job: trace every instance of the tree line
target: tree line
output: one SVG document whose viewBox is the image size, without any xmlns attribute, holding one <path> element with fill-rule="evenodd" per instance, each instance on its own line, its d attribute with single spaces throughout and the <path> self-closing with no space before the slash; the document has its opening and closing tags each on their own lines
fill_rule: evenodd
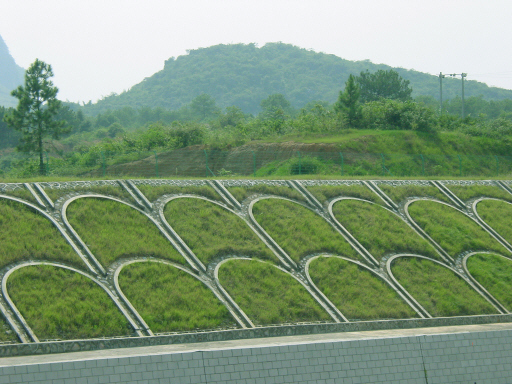
<svg viewBox="0 0 512 384">
<path fill-rule="evenodd" d="M 264 139 L 287 135 L 337 134 L 353 129 L 410 130 L 432 133 L 439 131 L 459 131 L 475 136 L 486 136 L 495 139 L 512 134 L 512 100 L 486 101 L 478 97 L 467 98 L 466 103 L 467 117 L 463 119 L 458 116 L 459 99 L 453 99 L 445 103 L 446 113 L 440 114 L 436 102 L 426 97 L 413 99 L 409 80 L 403 79 L 395 70 L 362 71 L 358 76 L 350 75 L 334 104 L 323 101 L 310 101 L 301 109 L 295 109 L 283 94 L 271 94 L 260 102 L 261 111 L 255 115 L 244 113 L 240 107 L 232 106 L 221 110 L 213 97 L 203 93 L 177 110 L 143 107 L 137 109 L 128 107 L 88 116 L 77 105 L 62 103 L 56 98 L 58 90 L 51 81 L 53 74 L 51 66 L 37 59 L 26 72 L 24 85 L 11 92 L 19 101 L 17 108 L 0 108 L 0 149 L 17 145 L 17 150 L 35 153 L 39 156 L 39 172 L 44 173 L 43 152 L 48 150 L 47 144 L 48 140 L 62 137 L 69 149 L 58 154 L 72 162 L 89 163 L 102 152 L 168 150 L 194 145 L 208 145 L 213 148 L 224 148 L 239 145 L 252 140 Z"/>
</svg>

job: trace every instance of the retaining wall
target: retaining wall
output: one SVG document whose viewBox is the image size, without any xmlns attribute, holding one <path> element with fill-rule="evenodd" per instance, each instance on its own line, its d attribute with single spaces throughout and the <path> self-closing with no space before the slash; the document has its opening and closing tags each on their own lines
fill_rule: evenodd
<svg viewBox="0 0 512 384">
<path fill-rule="evenodd" d="M 331 340 L 303 340 L 296 338 L 280 338 L 279 342 L 265 340 L 267 344 L 245 345 L 239 341 L 226 347 L 218 343 L 195 344 L 193 351 L 188 344 L 188 349 L 168 352 L 146 350 L 123 357 L 93 357 L 73 359 L 73 353 L 61 356 L 69 356 L 69 360 L 30 363 L 2 366 L 8 359 L 0 360 L 0 383 L 147 383 L 236 383 L 240 384 L 303 383 L 341 383 L 345 384 L 368 383 L 422 384 L 449 383 L 510 383 L 512 375 L 512 324 L 508 324 L 506 329 L 501 328 L 466 331 L 455 333 L 400 335 L 394 334 L 377 336 L 357 334 L 333 335 Z"/>
</svg>

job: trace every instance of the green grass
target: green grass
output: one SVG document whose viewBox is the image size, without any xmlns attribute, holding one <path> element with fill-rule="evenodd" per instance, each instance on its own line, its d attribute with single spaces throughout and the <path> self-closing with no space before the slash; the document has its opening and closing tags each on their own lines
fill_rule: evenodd
<svg viewBox="0 0 512 384">
<path fill-rule="evenodd" d="M 473 315 L 496 314 L 497 310 L 480 295 L 467 283 L 460 277 L 450 270 L 432 261 L 418 258 L 397 258 L 392 265 L 392 273 L 401 285 L 434 317 L 464 316 Z"/>
<path fill-rule="evenodd" d="M 78 186 L 75 188 L 45 188 L 45 193 L 54 201 L 70 193 L 85 193 L 89 192 L 108 196 L 112 196 L 118 198 L 127 200 L 132 201 L 131 195 L 120 186 L 116 185 L 98 185 L 96 186 Z"/>
<path fill-rule="evenodd" d="M 320 216 L 308 209 L 296 203 L 280 199 L 266 199 L 257 202 L 253 207 L 253 213 L 256 220 L 267 232 L 288 254 L 295 262 L 299 262 L 302 257 L 315 253 L 331 253 L 355 259 L 362 259 L 357 253 L 341 235 L 333 229 L 331 225 Z"/>
<path fill-rule="evenodd" d="M 334 204 L 333 208 L 333 212 L 336 218 L 378 261 L 386 254 L 409 253 L 418 254 L 435 258 L 440 258 L 433 247 L 424 239 L 420 236 L 401 219 L 381 206 L 356 200 L 343 200 Z"/>
<path fill-rule="evenodd" d="M 512 243 L 512 228 L 511 224 L 512 212 L 512 205 L 508 203 L 494 200 L 485 200 L 478 203 L 476 208 L 478 214 L 482 219 L 502 236 L 506 240 L 510 243 Z"/>
<path fill-rule="evenodd" d="M 307 202 L 304 196 L 294 189 L 290 187 L 284 186 L 274 186 L 261 184 L 250 187 L 231 187 L 227 188 L 230 193 L 240 202 L 251 196 L 256 194 L 269 195 L 274 195 L 291 199 L 303 202 Z"/>
<path fill-rule="evenodd" d="M 415 311 L 386 283 L 378 277 L 367 270 L 355 264 L 339 258 L 331 257 L 320 257 L 311 262 L 309 266 L 309 273 L 314 283 L 336 306 L 350 321 L 363 320 L 395 319 L 412 318 L 418 317 Z"/>
<path fill-rule="evenodd" d="M 512 202 L 512 194 L 511 194 L 497 186 L 483 185 L 457 186 L 459 185 L 447 185 L 448 188 L 463 201 L 466 201 L 472 198 L 487 197 L 495 198 L 500 199 L 507 201 Z"/>
<path fill-rule="evenodd" d="M 230 255 L 245 256 L 277 261 L 273 253 L 268 248 L 241 218 L 216 204 L 198 198 L 181 198 L 170 201 L 164 209 L 165 217 L 169 223 L 202 262 L 206 264 L 218 257 Z"/>
<path fill-rule="evenodd" d="M 450 255 L 454 257 L 463 252 L 484 250 L 485 251 L 494 251 L 502 253 L 509 253 L 506 249 L 477 224 L 472 220 L 460 212 L 455 209 L 443 204 L 429 201 L 415 201 L 409 207 L 409 211 L 411 218 L 446 251 Z"/>
<path fill-rule="evenodd" d="M 327 185 L 323 186 L 312 186 L 307 188 L 321 203 L 325 203 L 328 200 L 338 197 L 353 197 L 371 201 L 379 204 L 383 203 L 382 199 L 365 186 L 363 185 L 349 185 L 351 186 L 344 185 L 334 186 Z"/>
<path fill-rule="evenodd" d="M 434 198 L 448 203 L 452 203 L 437 187 L 431 186 L 406 185 L 400 186 L 393 186 L 382 184 L 378 184 L 379 188 L 389 196 L 394 202 L 398 204 L 404 200 L 409 197 L 423 197 Z"/>
<path fill-rule="evenodd" d="M 18 338 L 16 334 L 8 325 L 6 321 L 3 317 L 0 317 L 0 343 L 17 343 L 19 342 Z"/>
<path fill-rule="evenodd" d="M 68 206 L 67 216 L 70 223 L 101 264 L 106 267 L 117 259 L 125 257 L 155 257 L 167 259 L 184 264 L 185 260 L 159 230 L 151 220 L 138 211 L 122 203 L 106 199 L 92 198 L 82 198 L 74 201 Z"/>
<path fill-rule="evenodd" d="M 468 258 L 467 263 L 467 267 L 470 274 L 492 295 L 503 305 L 510 311 L 512 308 L 512 260 L 504 258 L 500 256 L 492 254 L 477 254 Z"/>
<path fill-rule="evenodd" d="M 39 339 L 75 339 L 131 335 L 133 331 L 128 322 L 105 291 L 92 281 L 84 276 L 72 271 L 52 266 L 39 265 L 26 267 L 16 271 L 9 277 L 7 285 L 8 291 L 13 301 L 31 328 Z"/>
<path fill-rule="evenodd" d="M 37 201 L 30 191 L 24 187 L 20 188 L 17 188 L 13 190 L 10 190 L 0 191 L 0 194 L 2 194 L 10 196 L 19 198 L 29 202 L 33 204 L 38 205 Z"/>
<path fill-rule="evenodd" d="M 205 186 L 188 186 L 184 187 L 169 185 L 152 186 L 148 185 L 137 185 L 137 187 L 146 197 L 150 201 L 155 201 L 160 197 L 167 194 L 169 195 L 184 194 L 193 194 L 198 195 L 214 200 L 222 201 L 222 198 L 218 194 L 212 187 L 204 185 Z"/>
<path fill-rule="evenodd" d="M 0 267 L 8 265 L 12 263 L 24 260 L 44 260 L 64 262 L 75 266 L 84 269 L 85 265 L 81 259 L 75 252 L 58 230 L 47 218 L 28 207 L 24 204 L 9 200 L 0 198 Z"/>
<path fill-rule="evenodd" d="M 153 332 L 168 332 L 213 329 L 223 327 L 236 327 L 237 324 L 228 310 L 204 284 L 189 274 L 172 266 L 160 263 L 143 262 L 130 264 L 124 267 L 119 276 L 119 284 L 124 294 L 148 324 Z"/>
<path fill-rule="evenodd" d="M 301 284 L 291 276 L 268 263 L 264 263 L 254 260 L 232 260 L 223 264 L 219 271 L 219 280 L 222 285 L 240 307 L 256 325 L 267 325 L 293 322 L 316 321 L 328 321 L 332 319 Z"/>
</svg>

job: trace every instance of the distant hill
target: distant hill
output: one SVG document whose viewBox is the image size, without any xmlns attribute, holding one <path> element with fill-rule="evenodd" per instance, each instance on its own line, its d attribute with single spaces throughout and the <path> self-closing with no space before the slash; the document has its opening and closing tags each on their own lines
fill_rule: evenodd
<svg viewBox="0 0 512 384">
<path fill-rule="evenodd" d="M 23 83 L 24 69 L 17 65 L 11 55 L 7 46 L 0 35 L 0 106 L 9 107 L 17 105 L 17 100 L 10 95 L 11 91 Z"/>
<path fill-rule="evenodd" d="M 320 53 L 281 43 L 269 43 L 260 48 L 253 44 L 218 45 L 189 51 L 187 55 L 171 58 L 165 62 L 164 69 L 119 95 L 111 95 L 86 108 L 89 113 L 95 114 L 110 109 L 116 109 L 128 106 L 137 108 L 143 106 L 154 107 L 158 106 L 174 110 L 188 103 L 202 93 L 210 94 L 221 108 L 234 105 L 238 106 L 248 113 L 258 113 L 260 109 L 260 101 L 273 93 L 283 93 L 295 108 L 300 108 L 310 101 L 319 100 L 334 102 L 350 74 L 358 75 L 361 71 L 368 70 L 373 72 L 379 69 L 391 69 L 388 65 L 376 64 L 367 61 L 349 61 L 333 55 Z M 394 67 L 404 78 L 410 80 L 414 96 L 427 95 L 439 98 L 439 86 L 438 77 L 412 70 Z M 466 81 L 465 96 L 482 96 L 489 100 L 498 100 L 512 97 L 512 91 L 488 86 L 476 81 Z M 446 78 L 443 82 L 443 99 L 449 99 L 461 94 L 460 80 Z"/>
</svg>

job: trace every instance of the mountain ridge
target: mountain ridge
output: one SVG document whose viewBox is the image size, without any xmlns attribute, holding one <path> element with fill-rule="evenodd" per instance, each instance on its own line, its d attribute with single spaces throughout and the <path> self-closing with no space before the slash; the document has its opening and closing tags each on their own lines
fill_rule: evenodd
<svg viewBox="0 0 512 384">
<path fill-rule="evenodd" d="M 2 37 L 0 35 L 0 69 L 1 67 L 0 76 L 0 105 L 6 107 L 13 107 L 17 105 L 17 100 L 9 94 L 11 91 L 23 83 L 24 74 L 25 70 L 21 67 L 17 65 L 14 59 L 11 55 L 7 46 Z"/>
<path fill-rule="evenodd" d="M 360 61 L 350 61 L 331 54 L 321 53 L 282 43 L 268 43 L 259 48 L 254 44 L 223 44 L 187 51 L 186 55 L 171 58 L 165 61 L 164 68 L 119 95 L 115 94 L 108 96 L 94 104 L 87 105 L 85 109 L 94 114 L 127 106 L 136 108 L 143 107 L 160 107 L 173 110 L 179 109 L 201 94 L 206 93 L 213 97 L 219 106 L 223 108 L 234 105 L 240 107 L 244 112 L 256 114 L 260 111 L 259 103 L 271 94 L 282 93 L 295 108 L 300 108 L 309 102 L 321 100 L 331 103 L 335 101 L 350 74 L 357 75 L 362 71 L 372 71 L 394 69 L 405 79 L 410 81 L 414 97 L 423 96 L 439 97 L 439 83 L 438 76 L 407 69 L 393 67 L 383 64 L 374 64 L 368 60 Z M 490 86 L 473 80 L 465 81 L 465 97 L 482 95 L 486 99 L 491 100 L 512 99 L 512 91 Z M 461 80 L 446 78 L 443 82 L 443 96 L 445 100 L 459 96 L 461 92 Z"/>
</svg>

